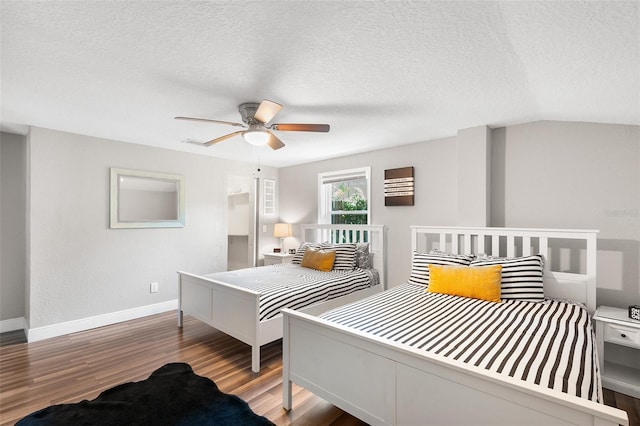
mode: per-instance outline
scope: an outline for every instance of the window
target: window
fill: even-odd
[[[331,224],[370,224],[370,218],[370,167],[323,173],[318,174],[319,198],[318,223]]]
[[[263,201],[264,205],[263,207],[263,211],[265,215],[273,215],[275,212],[275,181],[270,179],[264,179],[264,190]]]

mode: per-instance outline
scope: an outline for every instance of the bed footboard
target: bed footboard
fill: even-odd
[[[235,286],[200,276],[179,271],[179,295],[178,326],[182,327],[184,313],[189,314],[217,329],[251,346],[252,350],[252,371],[256,373],[260,372],[260,346],[282,338],[282,316],[277,316],[267,320],[259,321],[259,301],[260,293],[244,288]],[[354,292],[341,297],[328,300],[302,309],[303,311],[311,313],[319,313],[373,294],[382,290],[380,284],[372,287]]]
[[[423,353],[305,314],[283,309],[284,321],[283,352],[283,407],[288,410],[292,408],[291,384],[296,383],[368,423],[386,425],[429,424],[480,424],[503,425],[532,424],[559,425],[628,425],[628,419],[624,411],[476,368],[457,361]]]
[[[182,318],[184,311],[209,325],[247,344],[252,347],[252,371],[259,372],[260,366],[260,351],[259,318],[258,319],[260,293],[251,290],[222,283],[200,276],[179,271],[179,302],[178,325],[182,327]]]

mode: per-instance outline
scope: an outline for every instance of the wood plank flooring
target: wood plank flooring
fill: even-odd
[[[268,418],[278,425],[333,425],[337,426],[364,425],[362,422],[302,388],[294,385],[293,396],[293,409],[288,413],[282,409],[282,384],[281,341],[274,342],[262,348],[262,369],[258,375],[250,371],[250,347],[192,318],[186,316],[184,329],[178,329],[175,313],[165,313],[118,324],[27,344],[22,331],[0,334],[0,425],[10,425],[31,412],[50,405],[92,399],[104,390],[121,383],[143,380],[154,370],[169,362],[188,362],[197,374],[211,378],[223,392],[235,394],[247,401],[255,412]],[[628,411],[631,426],[640,426],[640,400],[611,391],[604,391],[605,403]]]
[[[169,362],[188,362],[197,374],[211,378],[223,392],[235,394],[248,402],[253,410],[280,425],[363,425],[360,421],[300,387],[293,386],[294,409],[288,413],[282,409],[282,385],[281,341],[264,346],[261,352],[262,368],[259,374],[251,372],[251,350],[248,346],[220,332],[191,317],[185,317],[184,329],[177,328],[176,313],[165,313],[109,326],[27,344],[23,331],[0,334],[0,425],[11,425],[29,413],[53,404],[76,402],[97,397],[99,393],[118,384],[145,379],[156,369]]]

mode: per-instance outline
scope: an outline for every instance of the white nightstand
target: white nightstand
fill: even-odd
[[[293,254],[283,253],[264,253],[264,266],[282,263],[290,263],[294,256]]]
[[[596,324],[596,336],[599,361],[603,387],[635,397],[640,399],[640,321],[631,320],[628,316],[628,311],[624,309],[605,306],[600,306],[596,311],[593,318]],[[605,361],[605,342],[633,348],[638,355],[635,359],[635,367],[617,364],[613,362]]]

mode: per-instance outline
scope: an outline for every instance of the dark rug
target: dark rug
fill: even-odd
[[[125,383],[105,391],[92,401],[85,400],[78,403],[54,405],[35,412],[16,423],[21,426],[34,425],[235,425],[241,426],[266,425],[274,425],[271,421],[254,413],[246,402],[239,397],[221,392],[212,380],[195,374],[190,365],[183,363],[170,363],[153,372],[148,379],[138,382]]]

